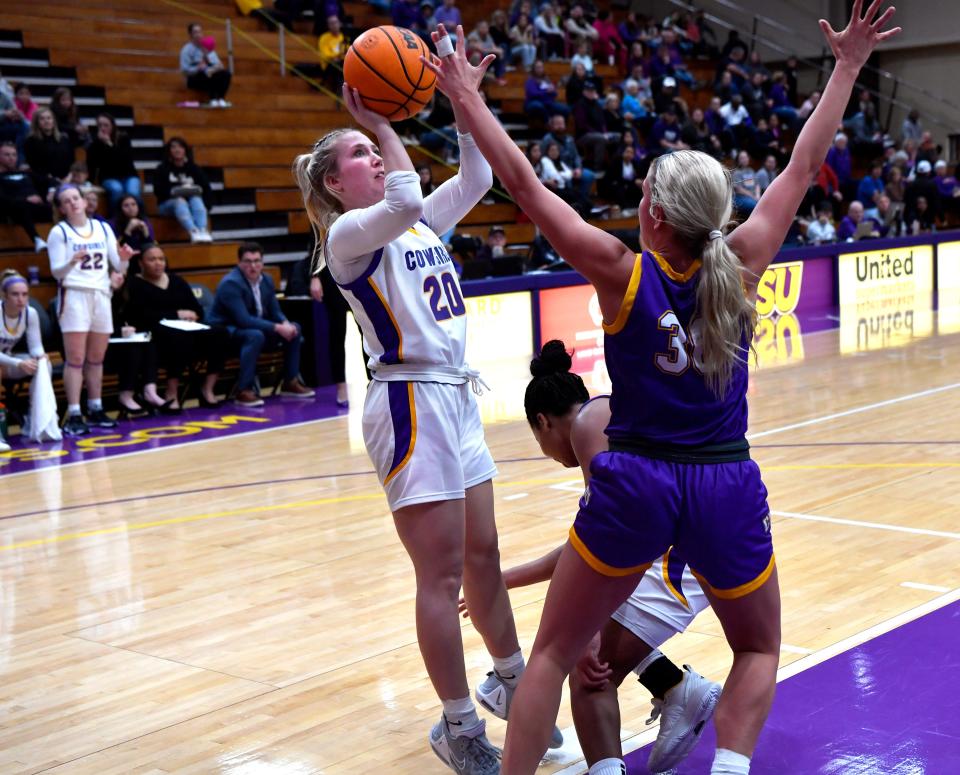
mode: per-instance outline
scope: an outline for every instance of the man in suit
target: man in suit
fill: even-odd
[[[284,349],[284,378],[279,395],[312,400],[314,391],[305,386],[299,377],[301,334],[300,326],[287,320],[280,309],[271,277],[263,273],[263,259],[261,245],[249,241],[238,247],[238,266],[222,279],[218,285],[210,318],[210,324],[226,326],[240,350],[240,373],[236,403],[248,407],[262,406],[264,402],[255,392],[256,368],[257,358],[263,350]]]

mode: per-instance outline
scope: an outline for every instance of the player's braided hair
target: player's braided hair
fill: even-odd
[[[572,359],[561,340],[550,340],[542,348],[540,354],[531,361],[530,370],[533,377],[526,389],[524,401],[526,415],[531,427],[537,427],[537,415],[542,414],[557,417],[565,416],[575,404],[582,404],[589,400],[589,394],[580,376],[570,371]]]

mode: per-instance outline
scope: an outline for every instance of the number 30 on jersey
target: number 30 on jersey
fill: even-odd
[[[667,339],[667,352],[655,354],[655,364],[662,372],[675,376],[681,376],[691,365],[698,373],[702,373],[703,354],[702,345],[702,322],[697,319],[691,321],[689,327],[689,335],[685,332],[673,310],[668,310],[658,319],[658,329],[666,333]]]

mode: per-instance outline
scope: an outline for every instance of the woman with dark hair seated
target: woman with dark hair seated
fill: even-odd
[[[219,327],[185,330],[166,325],[164,321],[179,321],[185,324],[202,322],[203,311],[188,283],[177,275],[167,271],[167,262],[162,248],[155,243],[144,245],[136,271],[131,271],[127,286],[128,300],[126,311],[127,320],[140,331],[150,331],[157,350],[160,366],[166,370],[166,404],[172,411],[179,409],[179,386],[184,369],[196,360],[207,360],[207,370],[200,397],[200,406],[213,408],[219,405],[214,392],[219,375],[222,370],[229,342],[227,331]]]
[[[97,133],[87,152],[87,164],[92,181],[101,186],[108,192],[110,213],[115,214],[121,198],[125,195],[133,196],[140,200],[142,190],[141,181],[134,164],[131,142],[126,133],[120,132],[113,116],[107,113],[100,113],[97,117]]]
[[[126,244],[138,252],[142,251],[143,247],[149,243],[155,242],[154,230],[146,215],[142,214],[140,203],[134,195],[126,195],[121,199],[118,212],[112,224],[116,237],[121,244]]]
[[[89,131],[79,118],[77,107],[70,89],[66,87],[59,87],[54,91],[50,101],[50,107],[56,119],[58,128],[61,134],[66,135],[74,147],[82,147],[87,145],[90,141]]]

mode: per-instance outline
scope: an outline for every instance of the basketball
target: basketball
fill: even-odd
[[[429,57],[430,51],[422,40],[410,30],[393,26],[379,26],[365,31],[352,43],[345,57],[343,69],[345,82],[358,91],[365,107],[386,117],[391,121],[403,120],[420,112],[430,100],[435,88],[436,76],[418,60],[420,56]]]

